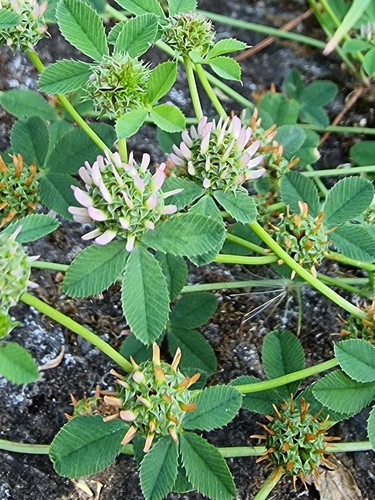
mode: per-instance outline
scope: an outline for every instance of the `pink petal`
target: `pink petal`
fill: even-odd
[[[143,193],[145,189],[145,186],[143,180],[137,175],[136,174],[133,178],[134,185],[137,190],[139,193]]]
[[[205,116],[203,116],[200,120],[198,124],[198,134],[201,135],[203,129],[207,123],[208,118]]]
[[[203,186],[206,190],[207,189],[211,186],[211,182],[210,181],[208,178],[205,178],[203,182]]]
[[[156,196],[155,195],[152,195],[147,199],[146,203],[145,203],[148,210],[152,210],[157,206],[158,202],[158,200]]]
[[[246,165],[248,169],[251,169],[257,166],[262,163],[263,159],[263,156],[259,156],[250,160]]]
[[[125,248],[127,252],[131,252],[134,248],[135,236],[133,235],[129,235],[127,239],[127,242]]]
[[[254,141],[246,150],[247,153],[252,157],[259,148],[261,143],[260,140],[256,140],[258,141]]]
[[[87,233],[80,238],[84,240],[89,240],[95,238],[100,235],[101,235],[101,231],[97,228]]]
[[[107,229],[101,236],[98,236],[95,240],[95,242],[99,245],[105,245],[112,241],[116,236],[117,232],[112,230]]]
[[[189,161],[187,166],[187,170],[190,175],[193,176],[195,175],[196,171],[194,166],[193,165],[192,161]]]
[[[159,168],[156,171],[152,178],[152,191],[157,192],[162,186],[164,182],[166,177],[164,172],[165,164],[161,164]],[[164,166],[164,168],[161,167]]]
[[[166,215],[170,215],[176,213],[177,211],[178,210],[176,205],[167,205],[163,207],[160,207],[159,210],[160,214]]]
[[[73,190],[74,196],[79,203],[86,208],[92,206],[93,202],[93,201],[92,197],[88,195],[88,193],[77,187],[73,186],[71,186],[72,190]]]
[[[128,208],[130,208],[131,210],[135,207],[134,206],[131,200],[127,194],[123,191],[122,190],[122,194],[126,204],[127,204]]]
[[[102,210],[93,207],[89,207],[87,211],[88,211],[89,216],[95,221],[104,221],[108,219],[108,215]]]
[[[103,181],[101,181],[98,186],[101,193],[105,201],[107,201],[107,203],[112,203],[113,201],[112,197],[108,190],[104,184]]]
[[[265,169],[263,168],[258,170],[252,171],[247,173],[247,180],[256,179],[260,177],[265,173]]]
[[[92,167],[91,176],[93,183],[97,186],[99,186],[102,181],[101,170],[98,162],[95,162]]]
[[[87,186],[91,186],[93,183],[91,176],[88,171],[87,168],[83,167],[81,167],[78,172],[81,178],[85,183]]]
[[[150,163],[150,156],[148,153],[144,153],[143,155],[141,164],[140,169],[143,172],[145,172],[147,169]]]
[[[146,228],[150,230],[154,230],[155,226],[155,224],[151,221],[147,220],[149,221],[145,221],[144,225],[145,227]]]
[[[122,228],[122,229],[126,230],[129,229],[130,225],[130,222],[124,217],[119,217],[119,221]]]
[[[193,142],[190,137],[187,131],[183,131],[181,135],[182,139],[187,146],[190,147],[193,145]]]
[[[186,164],[185,160],[184,160],[175,154],[173,153],[171,153],[169,157],[169,160],[174,164],[172,165],[179,166],[183,166]]]

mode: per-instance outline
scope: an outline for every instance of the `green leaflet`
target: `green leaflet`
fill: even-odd
[[[184,429],[210,430],[220,428],[229,423],[236,415],[241,407],[242,397],[240,393],[234,388],[230,386],[220,385],[209,387],[200,392],[194,400],[196,406],[195,410],[184,417],[183,423]]]
[[[140,472],[140,479],[142,491],[146,500],[161,500],[171,491],[177,477],[178,463],[178,445],[172,440],[170,436],[165,436],[157,442],[145,456],[141,463]]]
[[[176,14],[187,13],[192,12],[196,10],[197,4],[196,0],[168,0],[169,14],[171,16]]]
[[[63,281],[63,290],[68,296],[75,297],[88,297],[100,293],[105,290],[116,281],[125,267],[129,255],[125,250],[125,245],[124,241],[116,241],[103,246],[93,245],[80,252],[70,265]]]
[[[208,252],[222,243],[225,237],[225,230],[222,224],[210,217],[206,217],[202,215],[192,215],[190,213],[177,215],[168,219],[164,222],[157,225],[153,231],[148,231],[142,238],[143,243],[157,250],[174,255],[192,257]]]
[[[33,91],[16,89],[4,92],[0,94],[0,105],[9,113],[18,118],[22,118],[34,116],[38,116],[44,120],[53,121],[58,120],[59,118],[55,111],[42,96]]]
[[[314,385],[313,393],[318,401],[328,408],[340,413],[357,413],[370,403],[375,397],[375,382],[367,383],[360,383],[353,380],[341,371],[337,370],[325,376]]]
[[[180,364],[181,370],[185,373],[187,369],[191,369],[194,373],[198,371],[206,376],[209,376],[215,372],[217,367],[217,362],[215,354],[212,348],[203,335],[195,330],[186,329],[183,326],[179,327],[170,327],[167,332],[169,351],[173,357],[178,347],[180,348],[182,354]]]
[[[20,225],[22,228],[16,239],[20,243],[26,243],[38,240],[38,239],[43,237],[57,229],[60,225],[58,220],[49,216],[41,214],[32,214],[21,219],[6,226],[6,228],[2,230],[2,234],[12,234]]]
[[[188,271],[187,266],[185,261],[182,257],[173,255],[166,253],[160,252],[156,252],[155,257],[158,261],[161,267],[167,283],[170,297],[170,302],[176,299],[180,293],[185,284],[187,276]]]
[[[209,444],[201,437],[195,434],[189,433],[185,433],[180,436],[180,453],[182,457],[182,461],[185,468],[187,477],[196,490],[213,500],[230,500],[234,498],[236,493],[234,484],[228,468],[225,461],[216,448]]]
[[[244,395],[242,399],[242,407],[252,412],[263,414],[272,414],[273,411],[272,404],[278,405],[286,400],[277,390],[272,389],[270,390],[261,391]],[[254,384],[261,382],[261,380],[251,376],[241,376],[232,381],[230,385],[235,386],[237,385]]]
[[[211,50],[207,53],[207,59],[211,59],[224,54],[229,53],[240,51],[246,48],[246,44],[240,41],[233,38],[224,39],[217,42]]]
[[[171,61],[167,61],[158,65],[151,73],[148,88],[147,94],[150,105],[154,105],[161,98],[169,92],[175,82],[177,75],[177,66],[175,62]]]
[[[241,192],[233,193],[229,191],[226,192],[222,191],[216,191],[212,194],[216,200],[236,221],[244,223],[244,224],[253,222],[256,218],[257,212],[255,203],[253,198],[247,194]]]
[[[164,17],[164,14],[159,2],[156,0],[116,0],[116,2],[123,8],[136,16],[141,15],[147,13],[152,13],[158,16]]]
[[[136,110],[128,111],[116,121],[115,130],[116,128],[116,134],[118,139],[122,139],[131,137],[138,132],[138,131],[143,124],[147,117],[147,111],[143,109],[138,109]]]
[[[307,203],[311,215],[316,217],[320,211],[320,206],[317,188],[312,180],[303,176],[303,175],[297,172],[288,172],[280,179],[280,190],[282,201],[287,205],[289,205],[291,213],[300,213],[298,202],[302,202]]]
[[[12,383],[18,385],[25,384],[37,381],[39,378],[38,370],[36,365],[30,354],[22,347],[17,344],[9,342],[10,343],[0,343],[0,376],[4,377]],[[17,326],[20,324],[18,323],[13,326]]]
[[[199,327],[207,322],[214,313],[217,307],[218,303],[216,296],[208,292],[199,292],[195,293],[189,293],[182,296],[171,311],[170,318],[171,326],[178,328],[182,326],[187,329]]]
[[[47,127],[44,122],[43,119],[37,116],[33,116],[26,119],[21,119],[16,122],[12,128],[11,141],[12,147],[15,153],[23,156],[24,161],[28,164],[34,163],[38,169],[41,169],[44,165],[49,147],[49,136]]]
[[[166,104],[162,104],[154,107],[150,110],[150,116],[155,125],[162,130],[173,133],[174,132],[179,132],[185,130],[186,126],[186,121],[184,116],[182,112],[176,107],[171,105]]]
[[[78,0],[62,0],[58,5],[56,11],[57,20],[62,34],[71,44],[83,53],[95,61],[100,61],[103,55],[108,55],[108,50],[105,32],[103,24],[99,16],[94,9],[85,2]]]
[[[356,218],[363,213],[372,201],[374,193],[374,189],[370,181],[361,177],[347,177],[337,182],[330,190],[327,195],[323,208],[325,215],[324,222],[327,227],[331,228]]]
[[[169,293],[165,277],[157,260],[146,249],[141,246],[136,246],[130,254],[124,275],[122,289],[122,302],[124,313],[132,331],[138,339],[146,345],[152,344],[162,333],[168,319],[169,307]]]
[[[87,161],[91,164],[95,161],[98,155],[103,153],[81,129],[75,128],[63,135],[52,150],[46,162],[46,169],[50,172],[62,173],[76,175],[80,167]],[[109,150],[116,139],[114,128],[106,124],[92,124],[91,126],[95,132],[106,144]]]
[[[372,262],[375,260],[375,240],[365,227],[359,224],[343,224],[337,228],[334,232],[330,234],[330,239],[339,252],[348,257],[359,261]]]
[[[241,81],[241,68],[239,64],[233,59],[229,57],[225,56],[218,56],[205,61],[217,75],[224,79],[236,81]]]
[[[104,469],[111,464],[122,449],[121,441],[127,430],[128,426],[120,419],[109,422],[103,422],[102,416],[78,416],[67,422],[55,437],[50,448],[50,458],[57,473],[62,476],[72,478],[77,478],[87,476],[95,473]]]
[[[301,345],[297,338],[292,333],[285,331],[273,331],[266,336],[262,348],[262,359],[263,367],[268,379],[273,379],[304,369],[304,353]],[[277,389],[282,393],[287,400],[290,395],[295,393],[300,383],[299,380]]]
[[[47,172],[41,179],[39,187],[39,192],[41,199],[43,205],[47,208],[54,211],[61,216],[68,220],[74,220],[68,210],[68,206],[77,206],[77,202],[71,189],[71,185],[79,186],[78,182],[68,174],[51,172]]]
[[[89,64],[80,61],[64,60],[50,65],[41,73],[38,84],[40,91],[48,94],[65,94],[84,88],[92,71]]]
[[[157,17],[153,14],[144,14],[131,19],[123,25],[123,27],[116,39],[114,50],[114,54],[123,53],[127,53],[132,57],[137,57],[142,55],[154,41],[156,37],[158,28]]]
[[[334,348],[335,356],[339,363],[342,370],[351,378],[362,383],[375,381],[375,347],[365,340],[359,339],[348,339],[335,344]]]

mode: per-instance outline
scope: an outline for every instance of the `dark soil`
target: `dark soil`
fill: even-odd
[[[78,398],[92,395],[97,383],[104,389],[111,388],[112,380],[108,373],[113,365],[98,350],[28,307],[23,305],[12,309],[12,314],[24,324],[12,333],[11,339],[29,350],[39,366],[56,357],[64,345],[65,353],[62,363],[57,367],[43,372],[40,382],[23,387],[14,386],[0,379],[0,438],[19,442],[49,444],[66,421],[64,413],[71,413],[70,392]],[[218,294],[219,308],[212,320],[201,331],[214,348],[218,358],[218,371],[208,383],[226,383],[241,375],[253,375],[263,378],[260,357],[261,344],[267,332],[281,328],[297,333],[298,304],[293,295],[286,289],[258,294],[232,290]],[[320,52],[283,41],[275,41],[272,45],[243,62],[243,86],[235,86],[249,99],[252,93],[267,90],[273,82],[280,89],[283,77],[291,68],[299,68],[307,82],[319,79],[332,79],[339,85],[340,91],[330,109],[331,118],[340,111],[347,96],[354,88],[355,82],[334,56],[325,59]],[[34,271],[31,278],[40,285],[34,294],[97,333],[117,349],[128,331],[126,321],[121,312],[118,286],[114,286],[102,295],[84,300],[74,300],[63,296],[60,286],[62,277],[59,273]],[[90,497],[72,481],[57,476],[48,457],[1,452],[0,473],[0,499],[76,500]],[[302,289],[303,323],[299,338],[304,348],[308,366],[332,358],[333,334],[340,331],[337,308],[308,288]],[[201,0],[200,8],[236,18],[279,27],[302,12],[305,7],[302,1],[255,0],[226,2]],[[106,471],[84,480],[95,494],[98,481],[103,485],[99,500],[142,500],[136,465],[132,458],[121,456]],[[80,238],[83,232],[79,225],[66,223],[55,233],[27,248],[30,255],[41,254],[41,260],[68,264],[85,245]],[[12,53],[4,47],[0,52],[0,90],[15,88],[36,88],[37,75],[25,56]],[[237,487],[237,500],[251,500],[270,472],[252,458],[227,460]],[[256,422],[260,417],[242,410],[234,421],[224,429],[210,433],[205,436],[212,444],[219,446],[241,446],[255,443],[249,436],[258,432]],[[373,452],[340,455],[341,462],[351,470],[364,499],[375,499],[375,462]],[[189,283],[228,281],[253,278],[252,269],[210,265],[199,269],[190,268]],[[51,27],[52,40],[43,40],[38,47],[40,57],[46,65],[58,59],[74,58],[78,55],[58,34],[56,27]],[[346,161],[351,143],[347,138],[331,137],[324,145],[318,168],[332,168]],[[282,480],[271,496],[273,500],[320,499],[320,494],[312,484],[306,493],[301,484],[293,491],[289,478]],[[366,440],[366,411],[333,429],[345,441]],[[161,153],[155,143],[154,131],[146,128],[129,145],[138,154],[148,151],[155,163],[163,160]],[[365,95],[346,119],[345,123],[357,125],[363,118],[370,123],[373,112],[371,103]],[[253,46],[265,37],[261,35],[217,25],[218,38],[233,36]],[[187,116],[192,115],[184,77],[180,76],[170,100],[183,109]],[[4,151],[9,145],[9,133],[14,119],[0,109],[0,150]],[[308,35],[321,36],[315,21],[310,19],[296,29]],[[276,295],[278,299],[249,320],[246,314]],[[203,496],[197,493],[182,495],[168,495],[169,500],[203,500]],[[256,269],[258,279],[269,275],[273,271]],[[161,58],[157,51],[150,51],[150,59],[155,62]],[[225,101],[226,110],[239,111],[233,103]],[[212,114],[207,102],[205,113]]]

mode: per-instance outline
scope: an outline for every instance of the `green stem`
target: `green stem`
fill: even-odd
[[[53,263],[42,261],[36,261],[31,264],[31,267],[36,268],[47,270],[65,272],[69,269],[69,265],[65,265],[61,264]]]
[[[256,288],[266,288],[272,290],[277,290],[282,287],[285,288],[286,284],[290,287],[298,289],[305,283],[289,281],[282,278],[280,279],[260,279],[239,281],[227,282],[222,282],[188,285],[183,287],[180,294],[183,294],[201,291],[207,291],[227,289],[238,289],[245,288],[249,289]]]
[[[344,255],[331,251],[330,252],[326,252],[324,256],[329,259],[333,261],[337,262],[350,266],[365,270],[369,272],[374,272],[375,270],[375,265],[367,262],[364,262],[346,257]]]
[[[362,166],[346,168],[338,168],[314,171],[314,170],[307,172],[301,172],[306,177],[325,177],[342,176],[358,174],[370,172],[368,173],[375,173],[375,165],[370,165],[368,166]]]
[[[34,454],[49,454],[50,445],[31,444],[27,444],[9,441],[8,440],[0,439],[0,449],[6,451],[21,453]]]
[[[321,192],[325,199],[328,193],[328,190],[324,184],[319,177],[314,177],[313,179],[316,185]],[[312,166],[307,164],[305,168],[310,172],[314,172],[314,170]]]
[[[186,73],[190,94],[195,114],[198,120],[199,120],[203,117],[203,113],[197,88],[194,74],[193,67],[191,60],[187,56],[183,56],[183,61]]]
[[[312,130],[321,133],[327,133],[325,132],[343,134],[345,133],[352,134],[375,135],[375,129],[373,128],[365,127],[335,126],[321,127],[310,124],[300,124],[299,122],[298,126],[302,128]]]
[[[370,298],[369,292],[363,291],[354,286],[350,285],[351,284],[346,283],[344,279],[339,279],[330,277],[323,274],[318,273],[319,280],[328,285],[330,285],[360,296],[366,298]],[[366,284],[368,284],[368,279],[365,279]]]
[[[126,139],[123,138],[118,140],[118,151],[120,155],[121,160],[125,163],[129,162],[128,161],[127,144]]]
[[[85,340],[89,342],[110,358],[121,367],[124,371],[129,372],[133,370],[132,365],[127,360],[108,344],[99,337],[84,327],[35,297],[27,293],[22,295],[20,300],[26,304],[33,307],[40,312],[80,336]]]
[[[255,221],[248,225],[274,253],[297,274],[314,288],[320,292],[343,309],[357,317],[362,318],[367,318],[367,314],[365,312],[360,310],[316,278],[312,274],[297,263],[286,251],[282,249],[262,227]]]
[[[227,264],[251,265],[264,265],[272,263],[277,262],[278,259],[276,255],[273,255],[257,257],[239,256],[235,255],[219,254],[213,260],[213,262]]]
[[[243,247],[261,254],[264,255],[266,254],[269,255],[269,251],[268,251],[262,247],[237,236],[233,235],[234,234],[227,233],[226,237],[227,241],[229,241],[237,244]]]
[[[282,467],[280,466],[267,478],[254,498],[254,500],[266,500],[274,488],[278,483],[282,477],[284,473]]]
[[[239,20],[218,14],[200,10],[199,12],[212,21],[243,29],[250,31],[264,34],[268,36],[274,36],[280,38],[288,39],[296,42],[311,46],[320,49],[325,49],[325,43],[318,40],[291,32],[285,31],[279,29],[258,24]]]
[[[248,446],[243,447],[223,447],[217,448],[221,455],[225,458],[234,458],[254,456],[260,456],[264,454],[266,450],[266,446],[254,446],[256,447]]]
[[[81,128],[100,150],[104,151],[109,149],[108,147],[92,129],[83,119],[75,109],[66,97],[62,94],[56,94],[56,98],[65,109],[70,115],[77,125]],[[38,72],[42,72],[45,68],[39,57],[36,52],[27,49],[26,53]]]
[[[226,118],[227,114],[224,109],[216,95],[211,85],[208,80],[205,72],[200,64],[195,64],[195,70],[203,88],[211,101],[214,107],[217,112],[221,117]]]
[[[317,374],[331,369],[339,365],[337,359],[331,359],[331,360],[315,365],[311,367],[288,374],[274,379],[252,384],[246,384],[233,386],[242,394],[247,394],[264,391],[277,388],[293,382],[317,375]]]

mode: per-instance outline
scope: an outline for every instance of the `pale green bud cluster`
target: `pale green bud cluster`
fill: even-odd
[[[119,392],[114,396],[105,396],[103,402],[118,409],[118,414],[107,417],[103,420],[108,421],[118,417],[131,425],[122,442],[124,446],[137,435],[147,438],[144,449],[145,453],[150,449],[153,441],[168,435],[177,443],[178,435],[182,430],[183,419],[187,412],[195,411],[195,405],[192,401],[194,392],[187,390],[199,379],[199,373],[190,378],[183,375],[177,368],[181,355],[180,349],[177,350],[172,364],[161,362],[159,347],[154,343],[153,350],[153,360],[137,365],[132,358],[133,371],[124,377],[114,373],[118,378]]]
[[[281,217],[281,219],[277,226],[270,225],[275,231],[274,236],[277,242],[301,265],[306,266],[311,268],[311,272],[316,275],[315,265],[320,264],[324,257],[330,243],[328,236],[329,231],[326,231],[322,223],[324,215],[323,212],[316,217],[311,216],[308,212],[308,207],[306,203],[299,202],[300,214],[289,214],[289,207],[286,215]]]
[[[0,190],[1,194],[0,207],[0,229],[15,218],[20,218],[33,212],[40,201],[38,191],[38,175],[35,163],[28,166],[25,165],[22,157],[20,154],[11,156],[13,162],[6,165],[0,155]]]
[[[215,33],[212,24],[201,15],[196,13],[189,13],[187,14],[179,14],[169,17],[167,26],[164,29],[163,37],[164,41],[180,55],[184,56],[193,51],[197,53],[200,57],[205,57],[214,44],[214,39]]]
[[[291,395],[290,402],[281,404],[280,410],[273,404],[274,416],[267,417],[270,423],[266,425],[260,424],[266,432],[266,436],[254,436],[265,440],[266,452],[258,461],[268,459],[277,467],[281,467],[284,473],[293,477],[293,483],[298,476],[305,484],[305,477],[311,475],[319,477],[318,468],[321,463],[329,466],[330,464],[323,456],[329,454],[326,450],[329,441],[333,441],[339,439],[324,437],[325,433],[329,427],[327,420],[319,421],[319,414],[313,416],[309,411],[310,405],[301,397],[299,403],[295,405]]]
[[[31,263],[38,257],[30,257],[25,253],[21,244],[16,241],[16,238],[22,228],[20,227],[11,235],[0,233],[0,314],[7,315],[9,308],[15,305],[23,294],[27,291],[27,286],[36,286],[29,281],[31,267]]]
[[[44,14],[47,9],[48,3],[46,1],[41,4],[36,0],[0,0],[0,11],[5,10],[19,15],[21,21],[15,26],[1,29],[0,34],[0,45],[6,44],[14,50],[18,48],[22,51],[28,50],[32,50],[39,40],[43,38],[48,26],[45,23]]]
[[[104,55],[100,63],[91,66],[92,72],[87,83],[86,88],[87,99],[91,99],[94,103],[96,109],[102,112],[103,114],[107,112],[115,114],[117,118],[129,110],[133,110],[145,107],[147,103],[147,93],[150,71],[148,67],[136,58],[132,58],[126,53],[118,53],[110,56]]]
[[[360,28],[360,37],[364,40],[375,46],[375,23],[369,22],[366,24],[362,24]]]

